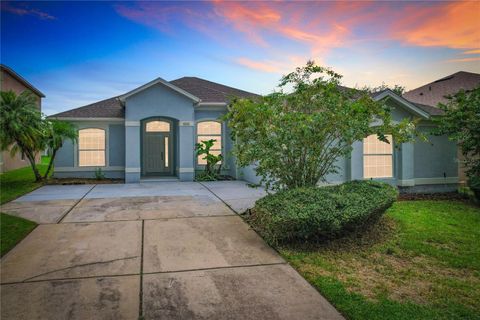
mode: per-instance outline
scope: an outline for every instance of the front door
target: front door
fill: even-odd
[[[146,176],[150,176],[173,175],[172,156],[172,123],[169,121],[156,119],[143,122],[142,170],[142,174]]]

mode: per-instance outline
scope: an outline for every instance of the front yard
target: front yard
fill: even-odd
[[[282,255],[348,319],[480,319],[480,209],[458,201],[403,201],[395,203],[388,211],[379,224],[365,233],[313,247],[283,247],[279,248]]]
[[[25,194],[34,190],[42,185],[42,183],[33,181],[35,180],[33,172],[30,166],[27,166],[22,168],[10,171],[0,174],[0,204],[2,204],[13,200]],[[41,174],[43,175],[47,169],[49,158],[44,156],[41,161],[37,166]]]

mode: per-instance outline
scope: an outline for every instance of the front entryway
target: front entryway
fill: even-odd
[[[174,129],[173,122],[170,120],[162,118],[151,118],[142,122],[142,176],[169,176],[173,175],[173,159]]]

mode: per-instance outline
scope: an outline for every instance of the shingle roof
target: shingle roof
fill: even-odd
[[[183,77],[169,82],[170,83],[191,94],[201,99],[201,102],[224,103],[228,103],[230,97],[234,96],[244,98],[250,98],[259,97],[259,95],[249,92],[202,79],[194,77]],[[118,98],[121,96],[117,96],[74,109],[59,113],[51,116],[51,117],[74,118],[124,118],[124,107]]]
[[[403,94],[403,97],[412,102],[424,105],[425,106],[435,107],[440,103],[448,102],[445,96],[456,94],[460,89],[471,90],[479,86],[480,86],[480,74],[461,71],[437,80],[412,90]]]
[[[224,85],[199,78],[195,77],[184,77],[174,80],[169,82],[170,83],[190,93],[199,98],[204,102],[223,102],[227,103],[230,97],[234,96],[244,98],[252,98],[259,97],[259,95],[249,92]]]
[[[71,118],[124,118],[124,107],[119,100],[117,96],[109,99],[102,100],[88,105],[73,109],[50,116],[50,117]]]

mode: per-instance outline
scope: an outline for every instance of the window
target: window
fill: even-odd
[[[165,121],[151,121],[146,124],[146,132],[169,132],[170,130],[170,123]]]
[[[204,121],[197,123],[197,143],[213,139],[216,140],[214,144],[210,150],[210,154],[217,155],[221,154],[222,148],[222,123],[215,121]],[[197,165],[206,165],[207,161],[203,159],[206,155],[201,155],[197,157]]]
[[[79,158],[78,162],[80,166],[105,166],[105,130],[99,129],[90,128],[88,129],[83,129],[79,130],[78,145],[79,153],[78,151]]]
[[[386,178],[393,177],[393,156],[392,135],[386,135],[386,137],[390,143],[389,144],[379,140],[376,135],[371,135],[363,140],[363,156],[364,178]]]

